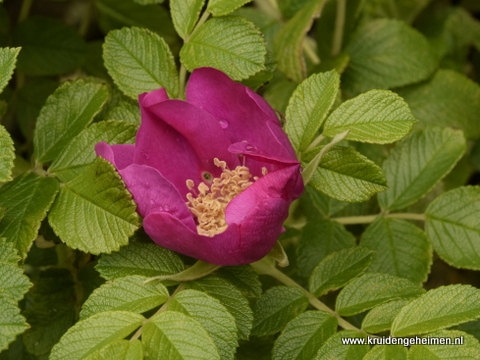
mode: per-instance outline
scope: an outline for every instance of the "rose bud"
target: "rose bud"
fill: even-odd
[[[212,264],[227,266],[255,262],[269,253],[283,230],[282,224],[288,216],[289,205],[304,191],[300,167],[292,147],[274,111],[261,97],[244,85],[235,82],[222,72],[212,68],[201,68],[193,71],[186,87],[186,101],[169,99],[164,89],[141,94],[139,98],[142,121],[134,145],[109,145],[103,142],[96,145],[96,153],[112,163],[119,172],[138,207],[137,211],[144,218],[143,225],[146,232],[158,245]]]

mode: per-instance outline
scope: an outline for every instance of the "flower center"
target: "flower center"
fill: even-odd
[[[253,177],[250,172],[248,167],[244,166],[238,166],[233,170],[228,169],[226,163],[215,158],[214,162],[216,166],[222,168],[222,173],[220,177],[211,179],[211,187],[202,182],[197,186],[198,194],[187,193],[187,205],[190,211],[197,218],[197,232],[201,235],[212,237],[225,231],[228,226],[225,217],[225,211],[227,206],[231,200],[241,193],[255,181],[259,177]],[[189,179],[186,182],[188,189],[192,191],[195,185],[193,181]]]

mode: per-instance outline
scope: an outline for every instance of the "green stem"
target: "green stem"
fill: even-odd
[[[378,214],[374,215],[358,216],[332,218],[330,219],[344,225],[363,224],[367,224],[373,222],[377,217],[383,214]],[[382,217],[388,218],[392,218],[410,220],[421,221],[425,221],[425,214],[405,213],[394,213],[390,214],[386,214]]]
[[[325,136],[322,134],[321,134],[307,147],[306,151],[310,150],[316,147],[321,141],[325,139]]]
[[[19,23],[27,19],[29,15],[32,4],[33,4],[33,0],[24,0],[21,7],[18,19],[18,23]]]
[[[334,35],[332,46],[332,56],[336,56],[341,53],[343,37],[345,22],[346,4],[346,0],[337,0],[337,6]]]

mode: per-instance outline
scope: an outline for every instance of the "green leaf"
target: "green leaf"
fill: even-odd
[[[413,22],[416,17],[432,0],[402,0],[391,2],[388,0],[379,0],[375,1],[368,1],[364,10],[369,16],[376,17],[385,17],[399,19],[409,23]]]
[[[102,350],[86,358],[86,360],[113,360],[111,359],[120,360],[139,360],[144,359],[143,347],[141,341],[137,339],[135,340],[117,340],[104,347]]]
[[[17,264],[20,259],[21,259],[13,243],[12,242],[8,242],[5,238],[0,238],[0,262],[11,263],[13,264]]]
[[[53,160],[64,150],[68,143],[88,125],[92,121],[94,116],[101,110],[108,97],[108,92],[106,86],[98,83],[88,82],[81,79],[73,82],[65,82],[48,98],[40,113],[34,134],[34,147],[37,160],[41,162],[47,162]]]
[[[87,169],[76,178],[65,184],[61,187],[59,195],[53,205],[49,215],[49,222],[56,234],[70,247],[94,254],[116,251],[122,246],[128,244],[128,239],[139,226],[139,217],[136,211],[136,206],[131,195],[125,188],[118,174],[110,163],[99,156]]]
[[[198,20],[200,12],[204,5],[205,0],[170,0],[170,10],[173,22],[175,29],[180,37],[184,39],[191,33],[194,27]]]
[[[362,360],[407,360],[407,356],[408,352],[406,347],[402,345],[379,345],[372,348],[365,356]]]
[[[443,194],[432,202],[428,207],[426,211],[426,222],[425,226],[429,238],[432,243],[435,250],[441,258],[449,264],[456,267],[469,269],[480,270],[480,225],[478,222],[478,213],[480,209],[480,187],[467,186],[469,187],[460,187]]]
[[[7,348],[9,344],[15,340],[16,336],[24,332],[29,326],[26,322],[24,317],[20,315],[20,310],[15,302],[10,299],[0,296],[0,309],[2,309],[0,312],[0,353]]]
[[[131,124],[140,125],[141,119],[140,111],[138,104],[133,104],[129,102],[125,101],[121,101],[118,105],[109,110],[106,114],[104,118],[108,120],[108,119],[121,120]]]
[[[148,29],[134,27],[132,28],[124,28],[112,31],[106,36],[104,47],[104,56],[105,65],[110,75],[116,84],[124,94],[136,100],[138,95],[144,92],[148,92],[162,87],[166,89],[170,97],[175,98],[178,94],[178,75],[173,56],[165,40]]]
[[[356,344],[343,345],[342,339],[352,338],[353,339],[357,338],[360,340],[365,339],[365,335],[352,330],[347,330],[338,332],[329,338],[323,346],[322,346],[313,360],[323,360],[327,359],[344,360],[362,360],[364,355],[369,351],[369,345],[360,343]]]
[[[373,89],[387,89],[406,85],[421,81],[429,77],[437,67],[437,59],[426,38],[416,30],[401,21],[386,19],[380,19],[367,23],[359,28],[346,46],[345,50],[350,57],[349,65],[343,75],[342,84],[350,95],[355,95]]]
[[[58,182],[52,178],[43,178],[33,173],[25,173],[0,188],[0,206],[6,209],[5,215],[0,221],[0,236],[6,237],[8,241],[13,243],[22,258],[25,258],[27,253],[31,246],[33,241],[37,236],[40,225],[55,198],[59,188]]]
[[[455,285],[443,286],[429,291],[417,299],[413,300],[403,307],[393,322],[391,332],[393,336],[406,336],[422,334],[449,327],[462,323],[474,320],[480,317],[480,290],[468,285],[455,284]]]
[[[237,329],[234,317],[228,311],[218,300],[202,292],[195,290],[185,290],[178,293],[168,304],[168,310],[180,312],[198,321],[208,333],[212,339],[222,360],[233,360],[238,343],[237,338]]]
[[[277,63],[272,52],[271,51],[267,51],[265,62],[265,69],[260,71],[246,79],[244,79],[241,83],[255,91],[263,85],[268,82],[274,78],[277,66]]]
[[[17,302],[22,299],[24,295],[32,285],[30,282],[28,277],[24,274],[23,269],[12,263],[0,262],[0,297],[10,299]]]
[[[254,314],[254,319],[252,333],[253,335],[262,336],[274,334],[282,330],[287,323],[301,313],[307,308],[309,302],[304,292],[298,288],[282,286],[277,286],[266,291],[259,300],[257,300],[253,308]]]
[[[125,311],[109,311],[96,314],[84,320],[79,321],[73,326],[67,332],[53,348],[51,353],[49,359],[54,360],[63,360],[67,359],[72,360],[81,359],[85,359],[106,347],[115,340],[122,339],[130,334],[141,325],[145,318],[141,315]]]
[[[280,335],[276,340],[272,353],[272,360],[303,360],[312,359],[319,349],[329,337],[336,333],[337,325],[337,319],[327,312],[321,311],[307,311],[288,323]]]
[[[14,151],[14,145],[12,140],[8,132],[4,127],[0,125],[0,182],[4,182],[12,180],[12,169],[14,165],[15,154]]]
[[[408,358],[410,360],[438,360],[461,359],[478,359],[478,355],[480,352],[480,345],[477,339],[467,333],[460,331],[451,330],[449,331],[445,330],[443,331],[439,331],[429,335],[428,337],[433,340],[433,337],[440,338],[451,338],[451,344],[449,345],[442,344],[420,345],[414,345],[410,347]],[[461,338],[462,344],[455,344],[455,340],[460,341]]]
[[[418,285],[413,283],[406,279],[387,274],[367,273],[349,283],[340,293],[336,301],[335,310],[342,316],[349,316],[357,314],[394,299],[416,297],[425,291]]]
[[[480,86],[465,76],[451,70],[439,70],[430,81],[400,89],[397,91],[408,103],[415,117],[424,125],[446,126],[450,127],[459,128],[463,130],[467,138],[476,139],[480,137],[480,128],[478,125],[478,115],[480,111],[480,104],[477,100],[480,96]]]
[[[13,74],[14,68],[15,70],[16,60],[21,48],[0,48],[0,94],[10,80]]]
[[[274,40],[274,51],[278,64],[278,69],[284,73],[289,78],[298,83],[302,82],[306,76],[306,65],[303,56],[303,43],[306,35],[312,25],[314,18],[319,16],[325,2],[325,0],[313,0],[296,13],[294,17],[287,22],[277,34]]]
[[[327,151],[322,158],[310,182],[313,187],[319,191],[341,201],[354,202],[360,202],[368,200],[373,194],[383,191],[387,188],[385,178],[380,168],[373,162],[350,147],[338,146],[334,146],[331,150]],[[314,158],[321,150],[321,146],[310,151],[305,154],[305,164]]]
[[[286,113],[287,122],[286,120],[285,130],[294,148],[298,154],[302,153],[310,144],[317,134],[328,114],[338,94],[340,78],[337,72],[331,71],[326,73],[314,74],[300,84],[293,93],[289,101]]]
[[[212,339],[204,328],[196,320],[181,313],[172,311],[167,311],[155,315],[144,327],[142,335],[142,340],[144,347],[149,359],[190,360],[220,360],[221,358]]]
[[[127,310],[139,314],[155,308],[165,302],[169,298],[168,290],[159,282],[147,284],[143,284],[148,278],[143,276],[134,275],[114,280],[106,283],[95,290],[89,297],[84,304],[79,318],[84,319],[100,312],[108,311]]]
[[[190,38],[181,49],[180,56],[181,61],[187,70],[191,71],[196,68],[203,67],[214,67],[224,72],[235,80],[242,80],[264,69],[267,50],[261,33],[251,22],[242,17],[234,16],[226,16],[228,17],[213,18],[201,26]]]
[[[350,204],[346,202],[342,202],[332,198],[331,197],[320,192],[310,186],[307,186],[306,189],[311,201],[315,209],[320,212],[323,216],[327,217],[331,217],[345,208]]]
[[[37,17],[32,17],[18,24],[15,30],[14,35],[14,43],[22,48],[18,58],[17,68],[27,75],[38,76],[46,76],[64,74],[72,71],[81,66],[86,57],[86,45],[83,39],[74,28],[51,18]]]
[[[257,274],[253,268],[249,265],[242,265],[236,266],[221,267],[214,273],[224,279],[235,285],[245,296],[252,297],[260,297],[262,293],[262,286]]]
[[[384,144],[393,142],[399,140],[409,133],[415,120],[408,106],[401,97],[392,92],[384,90],[371,90],[341,104],[329,117],[325,123],[323,135],[331,137],[350,129],[346,139],[356,141],[371,143]]]
[[[95,147],[96,144],[103,141],[111,145],[116,144],[123,144],[127,143],[131,144],[134,142],[137,129],[137,126],[120,121],[115,121],[103,121],[93,124],[85,129],[68,144],[65,149],[53,162],[49,168],[48,172],[58,176],[61,181],[67,182],[73,179],[82,173],[96,158]]]
[[[244,295],[233,285],[227,281],[219,277],[211,275],[201,279],[186,283],[186,288],[202,291],[215,298],[220,301],[233,316],[234,316],[238,330],[238,335],[240,339],[247,339],[251,331],[253,319],[253,314],[248,301]]]
[[[326,219],[319,219],[315,221],[308,222],[302,229],[298,246],[296,250],[297,261],[299,268],[300,275],[304,277],[309,277],[312,272],[319,262],[328,255],[337,251],[355,246],[355,237],[345,229],[345,227],[337,222]]]
[[[367,313],[362,322],[362,329],[370,333],[379,333],[390,329],[392,323],[394,319],[404,305],[405,306],[410,300],[400,299],[402,300],[394,300],[377,306]]]
[[[248,3],[253,0],[209,0],[208,4],[207,11],[211,13],[215,16],[223,16],[229,14],[238,8]]]
[[[466,149],[465,139],[461,131],[448,128],[432,128],[422,131],[414,132],[398,144],[383,164],[383,170],[390,188],[378,196],[380,206],[384,209],[391,210],[402,209],[414,203],[426,195],[444,176],[448,174],[463,155]]]
[[[368,271],[372,272],[387,273],[401,277],[404,277],[415,283],[421,283],[426,281],[432,261],[432,247],[425,234],[421,229],[409,222],[400,219],[386,218],[379,216],[365,231],[362,235],[360,245],[376,251],[376,256]]]
[[[374,259],[374,252],[362,247],[356,247],[352,248],[346,249],[331,254],[322,260],[314,270],[309,281],[309,290],[317,297],[323,295],[329,291],[338,289],[344,286],[353,279],[361,274],[367,269]]]

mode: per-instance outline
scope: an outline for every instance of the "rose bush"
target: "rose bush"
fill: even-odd
[[[216,265],[235,265],[249,263],[259,260],[269,252],[283,230],[282,224],[288,215],[289,204],[303,192],[300,165],[274,111],[261,97],[244,85],[236,83],[223,73],[210,67],[193,70],[186,89],[186,101],[169,99],[163,88],[139,96],[142,120],[134,145],[109,145],[101,142],[96,145],[96,153],[111,162],[119,172],[137,204],[139,214],[144,217],[143,226],[148,235],[160,246]]]

